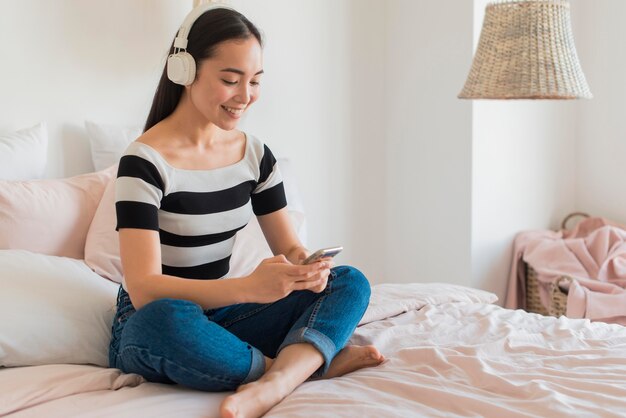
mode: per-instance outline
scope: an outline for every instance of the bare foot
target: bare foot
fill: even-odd
[[[269,372],[262,376],[259,380],[240,386],[235,393],[225,398],[220,407],[220,414],[222,418],[255,418],[260,417],[285,398],[293,389],[286,385],[284,378],[279,372]],[[354,345],[345,347],[335,356],[326,374],[320,378],[324,379],[340,376],[362,368],[375,366],[381,364],[385,359],[375,346],[358,346]]]
[[[273,373],[268,373],[258,380],[244,385],[239,386],[235,394],[230,395],[224,399],[220,407],[220,414],[222,418],[257,418],[264,414],[288,395],[279,383],[278,379],[274,378]]]
[[[337,354],[331,363],[327,372],[320,378],[324,379],[336,377],[344,375],[362,368],[377,366],[382,363],[385,359],[375,346],[370,345],[364,346],[351,345],[344,348]]]

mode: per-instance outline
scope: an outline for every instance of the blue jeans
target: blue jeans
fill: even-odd
[[[259,379],[265,372],[264,356],[275,358],[282,348],[294,343],[310,343],[323,355],[324,363],[313,375],[320,376],[326,372],[332,359],[346,344],[368,306],[371,288],[363,274],[353,267],[341,266],[332,269],[324,292],[296,291],[278,301],[267,304],[245,303],[214,309],[204,310],[197,304],[190,301],[173,299],[158,299],[135,311],[127,292],[120,286],[109,351],[109,365],[125,372],[140,374],[151,382],[176,383],[204,391],[232,391],[240,385]]]

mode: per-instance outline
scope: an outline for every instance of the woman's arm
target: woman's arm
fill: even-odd
[[[298,290],[317,290],[325,280],[328,266],[320,262],[309,265],[293,265],[282,255],[264,260],[249,276],[219,280],[194,280],[162,274],[160,244],[158,231],[132,228],[120,228],[119,232],[121,260],[127,289],[134,307],[138,309],[154,300],[165,298],[183,299],[197,303],[204,309],[216,308],[241,303],[270,303],[283,298],[292,292]]]
[[[227,280],[193,280],[162,274],[160,244],[158,232],[153,230],[126,228],[119,229],[120,253],[127,290],[136,309],[154,300],[167,297],[192,301],[207,309],[248,302],[246,287],[243,283],[243,278],[235,278]]]
[[[309,255],[309,251],[302,245],[297,235],[293,226],[287,209],[284,208],[266,215],[258,216],[258,220],[265,237],[274,255],[284,254],[292,264],[300,264]]]
[[[326,287],[330,269],[334,264],[331,258],[325,258],[309,265],[305,265],[299,266],[305,258],[309,256],[309,251],[303,246],[299,240],[291,222],[287,208],[283,208],[274,212],[264,215],[258,217],[259,223],[269,245],[272,251],[276,255],[284,254],[290,263],[297,265],[302,268],[307,268],[316,266],[319,270],[311,279],[315,283],[311,286],[306,289],[316,293],[322,292]]]

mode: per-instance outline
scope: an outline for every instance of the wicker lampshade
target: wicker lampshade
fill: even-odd
[[[574,44],[571,28],[570,7],[568,0],[502,0],[488,3],[478,46],[470,72],[464,87],[458,97],[464,99],[568,99],[591,98],[592,96],[580,65]]]

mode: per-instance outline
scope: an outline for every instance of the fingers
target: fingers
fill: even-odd
[[[335,266],[334,260],[335,259],[331,257],[327,257],[320,260],[328,265],[328,268],[331,268]]]
[[[291,266],[287,269],[287,273],[289,276],[296,277],[304,279],[310,279],[322,270],[331,268],[326,262],[317,262],[312,264],[306,265],[295,265]]]
[[[314,292],[319,293],[325,289],[327,284],[327,280],[328,276],[324,276],[313,281],[302,281],[294,282],[292,286],[292,290],[309,290]]]
[[[297,280],[294,282],[299,283],[297,282],[313,283],[313,284],[322,280],[327,280],[330,274],[330,269],[323,269],[314,273],[301,277],[300,280]]]
[[[282,263],[291,264],[288,260],[283,254],[279,254],[270,258],[265,259],[260,263],[266,263],[264,264],[271,263]]]

